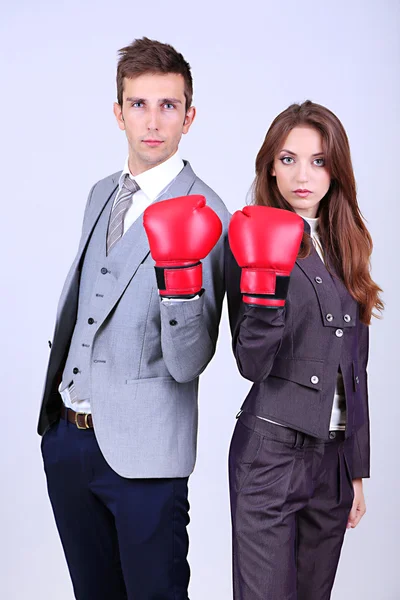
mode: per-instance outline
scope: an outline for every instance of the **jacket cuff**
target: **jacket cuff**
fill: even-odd
[[[171,321],[175,321],[174,326],[180,325],[180,326],[184,325],[189,321],[203,314],[203,309],[205,297],[204,293],[190,300],[180,301],[167,299],[163,299],[160,303],[161,318],[162,322],[172,324]]]

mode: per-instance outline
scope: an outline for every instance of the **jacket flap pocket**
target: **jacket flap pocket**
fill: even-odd
[[[276,358],[270,373],[271,376],[282,378],[313,389],[322,390],[323,376],[323,361],[319,361],[306,359],[288,359]]]

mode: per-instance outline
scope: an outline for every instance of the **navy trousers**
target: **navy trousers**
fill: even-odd
[[[42,440],[42,452],[50,499],[72,581],[76,600],[188,600],[189,567],[187,562],[188,542],[187,527],[189,520],[187,478],[161,479],[125,479],[113,471],[102,456],[93,430],[82,430],[62,419],[46,432]]]
[[[233,580],[235,600],[329,600],[338,564],[348,518],[354,495],[351,473],[353,448],[353,438],[344,438],[344,432],[332,432],[330,441],[323,441],[305,434],[264,421],[248,413],[242,413],[236,425],[230,449],[229,462],[230,490],[233,533]]]

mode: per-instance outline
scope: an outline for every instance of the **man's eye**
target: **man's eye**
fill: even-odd
[[[170,103],[165,103],[164,106],[165,108],[169,109],[169,110],[174,108],[174,105]]]
[[[291,157],[287,156],[280,158],[281,162],[286,165],[289,165],[293,163],[294,161],[295,160]]]
[[[319,158],[314,160],[314,164],[317,166],[325,166],[325,160],[323,158]]]
[[[138,108],[143,106],[143,103],[139,102],[134,102],[133,104],[132,102],[132,107]]]

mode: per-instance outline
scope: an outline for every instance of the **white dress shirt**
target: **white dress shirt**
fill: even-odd
[[[129,228],[143,213],[148,206],[160,196],[162,192],[165,192],[172,183],[183,168],[184,164],[178,152],[164,162],[136,176],[132,175],[129,169],[129,162],[127,158],[119,180],[119,188],[114,201],[113,206],[115,205],[121,192],[122,184],[126,174],[138,184],[140,188],[133,196],[133,201],[131,206],[127,211],[124,218],[124,235]],[[65,406],[77,412],[91,413],[90,400],[79,400],[72,402],[68,387],[60,393]]]
[[[345,430],[346,422],[346,408],[344,388],[342,373],[338,372],[337,379],[333,401],[329,430]],[[315,248],[322,261],[324,262],[323,252],[318,233],[318,218],[305,218],[304,218],[310,226],[310,234]],[[263,417],[257,417],[278,425],[285,426],[281,424]]]
[[[134,194],[132,204],[126,213],[124,219],[124,234],[140,215],[142,215],[144,211],[173,181],[184,167],[184,163],[177,152],[164,162],[136,176],[131,175],[127,157],[124,168],[119,180],[119,190],[114,201],[114,206],[121,191],[122,184],[126,174],[139,185],[140,189]]]

